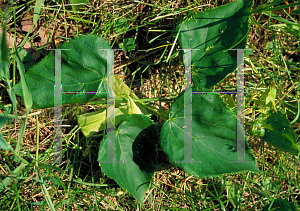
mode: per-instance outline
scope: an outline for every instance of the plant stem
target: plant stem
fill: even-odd
[[[174,98],[167,99],[161,98],[150,98],[146,99],[131,99],[135,102],[140,102],[140,103],[144,102],[157,101],[173,101],[176,99]],[[93,101],[89,103],[89,105],[102,104],[106,104],[107,102],[106,100],[103,100],[99,101]],[[123,99],[125,98],[115,98],[115,101],[122,101],[126,102],[128,101]]]

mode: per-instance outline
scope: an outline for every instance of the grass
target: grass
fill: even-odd
[[[245,77],[246,86],[245,107],[245,123],[249,144],[255,154],[261,173],[246,172],[237,174],[225,175],[212,179],[202,179],[187,175],[180,169],[171,166],[166,155],[159,148],[159,166],[153,177],[153,183],[145,198],[145,210],[235,210],[259,210],[276,198],[286,199],[300,208],[299,199],[299,155],[295,156],[276,150],[255,136],[249,135],[253,121],[270,106],[266,102],[269,87],[276,88],[275,109],[287,110],[299,143],[300,125],[297,119],[297,100],[299,100],[299,30],[276,25],[284,23],[261,13],[252,15],[247,48],[253,49],[252,54],[245,59],[246,68]],[[40,13],[39,27],[26,32],[22,28],[22,18],[27,17],[33,18],[36,1],[15,1],[9,10],[8,29],[9,34],[16,34],[17,46],[21,47],[28,43],[34,51],[40,54],[35,62],[41,60],[48,52],[44,49],[53,48],[70,39],[83,34],[95,34],[105,38],[112,48],[119,48],[118,44],[125,38],[134,38],[137,44],[136,50],[131,52],[115,51],[115,74],[125,76],[124,81],[141,98],[163,98],[172,99],[183,90],[183,71],[182,59],[177,50],[179,46],[174,42],[175,35],[171,34],[176,20],[190,13],[222,5],[230,1],[135,1],[90,1],[78,11],[74,11],[68,1],[46,1]],[[99,133],[89,138],[84,137],[77,125],[76,115],[97,110],[101,104],[95,105],[91,104],[82,105],[63,106],[63,160],[68,162],[54,165],[49,163],[54,157],[53,144],[54,136],[53,109],[31,110],[30,113],[39,112],[27,117],[23,139],[18,141],[24,118],[10,120],[1,130],[2,134],[14,148],[20,143],[20,156],[26,160],[35,159],[35,165],[21,165],[9,150],[0,150],[0,181],[10,179],[11,184],[0,191],[0,210],[141,210],[140,206],[131,195],[102,173],[97,160],[99,144],[103,134]],[[1,81],[1,110],[12,108],[12,102],[7,93],[8,83]],[[15,56],[11,55],[10,76],[12,86],[21,80],[16,68]],[[230,89],[236,86],[234,72],[215,89]],[[172,101],[156,101],[148,102],[149,107],[168,110]],[[281,17],[294,23],[299,27],[299,16],[289,14],[285,10]],[[43,37],[38,38],[40,30],[47,34],[45,45],[39,46],[35,39],[42,43]],[[18,98],[18,116],[26,115]],[[151,118],[156,122],[161,122],[159,116],[153,114]],[[116,23],[125,23],[123,27],[117,28]],[[0,5],[3,12],[4,1]]]

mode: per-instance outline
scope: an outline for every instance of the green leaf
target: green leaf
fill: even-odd
[[[148,112],[141,103],[136,103],[131,100],[134,99],[139,99],[131,89],[126,85],[124,81],[122,82],[120,78],[117,78],[119,77],[115,75],[114,78],[114,88],[115,94],[118,98],[118,96],[123,97],[125,96],[129,102],[130,106],[129,104],[128,106],[132,107],[127,109],[129,109],[137,111],[133,113],[139,114],[139,110],[144,114],[148,114]],[[129,115],[131,114],[129,110]]]
[[[127,20],[123,18],[118,18],[120,19],[117,19],[115,23],[115,27],[114,28],[117,34],[120,34],[127,31],[129,29],[130,25]]]
[[[20,75],[20,81],[22,88],[24,98],[24,102],[26,109],[26,115],[28,115],[32,106],[32,96],[25,79],[25,69],[20,57],[16,51],[16,55],[17,67],[19,71]]]
[[[261,138],[264,136],[265,132],[265,127],[263,127],[264,124],[264,126],[268,125],[269,130],[270,129],[274,129],[270,126],[272,125],[267,124],[266,125],[266,120],[265,120],[267,116],[267,114],[261,113],[255,120],[252,126],[252,127],[251,131],[252,135],[256,135]]]
[[[5,139],[1,133],[0,134],[0,148],[4,150],[11,150],[12,149],[11,145],[9,145],[7,141]]]
[[[65,186],[59,179],[60,178],[57,179],[53,177],[49,176],[49,180],[53,182],[53,184],[63,187],[65,191],[66,190],[67,191],[66,187]],[[54,176],[58,177],[55,175],[54,175]]]
[[[7,123],[8,119],[6,111],[4,111],[3,116],[0,116],[0,129],[2,129],[5,125]],[[0,102],[0,104],[2,108],[2,104]]]
[[[255,163],[256,162],[246,163],[229,163],[229,161],[236,161],[237,152],[236,151],[236,127],[237,119],[233,112],[229,109],[218,94],[194,94],[192,97],[192,139],[193,143],[192,148],[193,161],[201,161],[201,163],[179,163],[174,161],[183,161],[184,155],[184,119],[185,121],[184,109],[185,105],[184,100],[184,91],[177,98],[171,107],[169,115],[169,120],[165,122],[161,130],[160,138],[160,142],[162,149],[168,156],[171,163],[183,169],[186,173],[200,177],[212,177],[227,173],[237,173],[245,170],[254,171],[260,171]],[[255,159],[245,137],[246,148],[245,151],[245,161],[255,161]],[[242,127],[239,123],[237,127]]]
[[[87,94],[87,92],[103,92],[98,96],[106,97],[107,87],[107,62],[110,70],[113,64],[113,57],[107,59],[107,51],[98,49],[111,49],[110,47],[103,38],[93,35],[83,35],[73,40],[66,42],[57,48],[62,49],[71,49],[69,50],[61,50],[62,65],[61,72],[62,92],[77,92],[77,94],[62,94],[62,105],[65,104],[79,103],[83,104],[89,101],[96,94]],[[39,109],[54,107],[54,66],[55,58],[52,50],[43,60],[31,68],[25,75],[28,86],[32,94],[33,103],[32,108]],[[21,83],[18,83],[13,89],[19,96],[23,97]]]
[[[59,172],[62,173],[65,171],[63,170],[62,169],[52,165],[41,163],[37,164],[39,165],[39,167],[46,169],[48,169],[50,171],[54,171],[54,170]]]
[[[51,211],[55,211],[54,205],[48,191],[46,186],[43,181],[43,179],[40,173],[39,168],[37,168],[38,178],[42,181],[40,185],[41,185],[42,191],[44,195],[45,199],[45,200],[47,203]]]
[[[297,156],[300,151],[298,147],[295,143],[296,139],[295,134],[287,118],[279,111],[276,112],[271,112],[271,114],[266,118],[265,123],[271,125],[272,129],[274,130],[267,129],[266,127],[264,136],[261,138],[267,142],[272,145],[276,148],[290,153]]]
[[[30,53],[29,53],[25,50],[22,48],[18,48],[18,53],[20,58],[23,63],[25,70],[28,70],[34,65],[33,60],[33,59]]]
[[[9,185],[13,180],[13,178],[11,177],[7,177],[1,181],[0,186],[0,193],[2,193],[2,191],[5,191],[9,189],[8,187]],[[17,169],[16,167],[12,173],[13,175],[14,173],[16,177],[17,176],[24,172],[24,170],[23,172],[24,168],[29,164],[27,164],[23,162],[17,167]],[[1,133],[0,135],[0,141],[1,139]]]
[[[4,23],[3,28],[3,32],[4,33],[0,34],[0,68],[0,79],[4,78],[8,76],[9,62],[9,51],[6,38],[6,26]]]
[[[234,71],[237,67],[237,54],[236,50],[227,50],[232,48],[239,49],[244,49],[247,41],[247,36],[249,28],[249,17],[253,1],[251,0],[244,1],[239,0],[213,9],[207,10],[203,12],[194,14],[191,18],[185,21],[185,20],[176,27],[177,32],[180,30],[178,41],[182,49],[199,49],[197,50],[192,50],[192,61],[193,67],[192,71],[193,91],[207,90],[221,81],[230,73]]]
[[[286,32],[291,34],[299,38],[300,38],[300,30],[299,26],[291,24],[273,24],[275,25],[271,25],[271,27],[275,27]]]
[[[122,43],[119,43],[119,47],[123,50],[126,51],[130,51],[135,50],[136,44],[135,45],[135,40],[131,38],[125,38]]]
[[[168,120],[169,116],[169,110],[163,109],[165,108],[161,108],[158,110],[159,114],[159,115],[161,119],[161,121],[165,121],[164,122]]]
[[[285,200],[281,199],[275,199],[270,209],[269,208],[270,204],[266,205],[262,210],[263,211],[269,211],[267,210],[272,211],[297,211],[297,209],[295,205]]]
[[[148,114],[147,110],[139,103],[135,103],[132,99],[139,99],[134,93],[125,83],[121,83],[121,80],[114,74],[114,91],[117,96],[125,97],[129,103],[121,103],[117,101],[115,103],[115,125],[120,123],[127,118],[128,115],[135,114],[142,114],[140,113]],[[106,118],[106,109],[98,111],[77,116],[78,125],[81,127],[81,130],[86,137],[89,137],[95,133],[104,130],[106,126],[105,122]]]
[[[271,11],[278,10],[277,8],[279,7],[276,7],[282,3],[282,0],[272,0],[274,1],[263,4],[259,4],[259,6],[254,9],[253,9],[252,13],[260,13],[268,11]]]
[[[10,77],[9,70],[9,63],[10,65],[9,58],[9,51],[7,42],[6,37],[6,21],[3,21],[3,32],[2,36],[0,40],[0,77],[1,79],[4,78],[8,86],[7,91],[11,101],[12,101],[13,107],[16,114],[17,111],[17,103],[15,94],[11,87]],[[7,17],[7,11],[6,11],[4,16]]]
[[[150,118],[141,114],[133,114],[128,116],[126,120],[120,124],[119,128],[116,130],[115,141],[115,161],[124,161],[124,163],[100,163],[101,168],[105,175],[113,179],[122,187],[126,189],[142,204],[143,204],[144,195],[148,188],[150,182],[154,173],[157,156],[156,146],[158,142],[157,132]],[[98,161],[107,161],[107,141],[103,139],[100,145]]]
[[[241,201],[241,197],[240,197],[238,189],[233,182],[229,181],[225,181],[225,183],[227,194],[228,200],[229,198],[234,208],[237,209],[237,207],[239,207]]]
[[[8,118],[4,117],[0,117],[0,129],[2,129],[4,127],[8,120]]]
[[[72,5],[74,11],[75,9],[76,11],[80,9],[84,6],[83,4],[88,4],[89,2],[89,0],[70,0],[70,4],[80,4],[82,5]]]
[[[270,87],[269,90],[270,90],[267,97],[266,98],[266,104],[267,106],[269,102],[270,103],[273,105],[269,107],[271,108],[275,108],[275,103],[276,93],[276,89],[272,87]]]
[[[292,119],[295,119],[297,114],[298,114],[298,108],[300,105],[300,99],[298,99],[298,101],[291,101],[291,99],[287,97],[283,98],[283,99],[285,103],[285,106],[287,114],[288,117]],[[296,120],[293,121],[298,122],[300,121],[300,120],[299,116]],[[298,102],[299,100],[299,106],[298,105]],[[300,108],[299,108],[299,112],[300,110]],[[291,123],[292,125],[292,122]]]
[[[82,133],[87,137],[89,137],[95,133],[104,130],[106,126],[106,110],[100,110],[98,111],[89,113],[81,115],[78,115],[77,118],[78,124],[81,128]],[[124,104],[118,108],[115,108],[115,123],[116,125],[126,119],[127,115],[127,106],[128,105]]]
[[[122,81],[118,76],[114,75],[114,87],[115,95],[117,96],[121,95],[125,95],[129,96],[133,99],[139,99],[132,90],[128,87],[124,81],[122,83]]]
[[[236,108],[236,104],[232,96],[227,94],[224,94],[222,97],[224,98],[224,102],[226,103],[229,108],[233,109],[233,111],[237,109],[234,108]]]
[[[128,98],[127,109],[128,107],[127,112],[128,115],[135,114],[142,114],[141,110],[139,108],[135,103],[129,95]]]

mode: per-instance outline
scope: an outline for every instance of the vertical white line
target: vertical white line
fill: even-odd
[[[183,49],[184,51],[184,55],[185,75],[185,83],[184,104],[184,160],[182,161],[174,161],[177,163],[201,163],[201,161],[193,161],[192,154],[192,147],[193,143],[192,136],[192,102],[191,75],[191,59],[192,55],[191,51],[194,50],[198,50],[196,49]]]
[[[55,55],[55,89],[54,96],[55,100],[54,117],[55,118],[54,123],[55,132],[54,149],[54,162],[57,163],[61,163],[62,159],[62,140],[61,142],[62,136],[62,130],[61,126],[62,118],[61,95],[62,95],[61,78],[61,50],[56,48],[54,53]]]
[[[244,77],[244,50],[253,50],[251,49],[229,49],[232,50],[237,50],[237,75],[236,73],[237,81],[237,126],[236,124],[237,129],[237,133],[236,137],[237,137],[236,143],[237,157],[237,161],[227,161],[230,163],[250,163],[253,161],[245,161],[245,137],[244,116],[245,118],[244,109],[244,94],[245,90],[244,89],[245,87],[244,82],[245,84]]]
[[[114,103],[115,99],[114,88],[114,73],[113,66],[111,70],[108,69],[108,62],[107,64],[107,75],[108,79],[107,90],[107,125],[106,129],[107,141],[107,161],[111,163],[115,162],[115,146],[114,148],[115,140],[115,127],[114,123],[115,113]],[[107,59],[112,57],[113,59],[114,57],[114,53],[112,49],[108,49],[110,50],[107,50]]]
[[[115,121],[114,123],[115,117],[115,103],[114,82],[114,65],[110,70],[109,63],[108,61],[107,63],[107,76],[108,80],[107,85],[107,114],[106,131],[107,151],[107,161],[100,161],[98,162],[105,163],[124,163],[124,161],[116,161],[115,158]],[[107,52],[107,60],[109,60],[109,58],[114,58],[114,50],[122,50],[120,49],[98,49],[101,50],[106,50]]]

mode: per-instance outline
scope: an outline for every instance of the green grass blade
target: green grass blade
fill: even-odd
[[[34,14],[33,21],[34,26],[37,22],[40,16],[40,12],[44,3],[44,0],[37,0],[35,4]]]
[[[21,82],[22,89],[24,102],[26,109],[26,115],[27,117],[29,113],[32,106],[32,96],[30,91],[27,85],[25,78],[25,69],[23,64],[21,60],[17,51],[18,50],[15,50],[16,56],[17,66],[20,74]]]
[[[18,137],[18,141],[17,145],[15,149],[16,153],[19,154],[21,142],[22,142],[22,139],[24,135],[27,121],[28,119],[28,115],[24,120],[22,125],[20,129],[20,132]]]
[[[42,182],[41,184],[42,190],[47,203],[51,211],[55,211],[55,209],[52,201],[46,187]],[[38,168],[37,169],[38,176],[41,181],[43,181],[42,177]]]
[[[4,150],[10,150],[11,149],[11,145],[9,145],[1,133],[0,134],[0,148]]]
[[[1,49],[0,54],[1,62],[0,66],[1,70],[0,74],[1,78],[3,77],[7,78],[7,73],[9,65],[9,60],[8,55],[9,55],[7,43],[6,38],[6,25],[4,22],[3,27],[3,33],[0,39],[0,43]]]
[[[13,179],[10,177],[6,177],[0,184],[0,193],[5,190],[6,190],[8,186],[12,181]],[[12,173],[13,174],[17,174],[17,175],[21,174],[21,171],[25,168],[27,164],[22,162]]]
[[[1,40],[1,47],[0,45],[1,53],[1,62],[0,67],[1,69],[0,76],[4,78],[8,86],[8,87],[7,91],[12,102],[14,109],[15,113],[17,110],[16,97],[12,89],[9,79],[10,79],[9,74],[9,52],[7,43],[6,38],[6,19],[3,24],[3,32]],[[5,12],[4,19],[7,17],[7,9]]]

